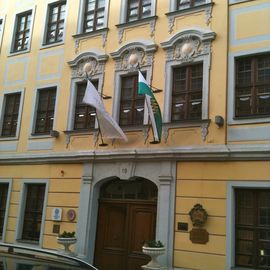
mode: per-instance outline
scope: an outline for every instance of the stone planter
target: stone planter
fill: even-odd
[[[153,270],[166,269],[166,268],[161,266],[157,260],[157,257],[164,254],[165,252],[165,247],[155,248],[157,247],[147,247],[143,246],[142,249],[143,253],[150,256],[151,257],[151,261],[146,265],[142,266],[143,269],[149,270]]]
[[[62,251],[66,254],[70,254],[68,255],[72,254],[72,252],[69,248],[69,246],[76,243],[77,241],[78,240],[74,237],[67,238],[61,237],[57,237],[57,241],[59,245],[60,244],[64,246],[64,250]]]

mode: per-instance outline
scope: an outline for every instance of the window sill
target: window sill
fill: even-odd
[[[253,268],[239,267],[238,267],[232,267],[231,270],[256,270]]]
[[[141,19],[132,21],[119,24],[116,25],[117,28],[127,28],[131,26],[132,26],[136,25],[135,26],[143,24],[147,24],[152,21],[157,19],[159,17],[155,16],[151,16]]]
[[[252,1],[254,0],[229,0],[229,5],[232,5],[246,2]]]
[[[49,134],[31,134],[28,139],[30,140],[33,139],[37,139],[50,138],[54,138]]]
[[[42,44],[40,49],[43,50],[41,49],[45,49],[58,46],[64,45],[64,41],[60,41],[58,42],[46,44]]]
[[[0,141],[13,141],[18,140],[18,136],[0,136]]]
[[[39,241],[33,241],[27,240],[17,239],[16,242],[16,244],[25,246],[30,247],[36,248],[41,246],[40,245]]]
[[[39,243],[39,241],[30,240],[18,239],[17,238],[17,242],[22,243],[24,243],[34,245],[38,245]]]
[[[170,128],[177,128],[181,127],[179,128],[192,127],[197,127],[201,126],[202,123],[210,123],[210,119],[200,119],[198,120],[188,120],[178,121],[166,123],[162,124],[165,126],[170,126]]]
[[[30,52],[30,48],[27,49],[19,51],[10,51],[8,55],[8,57],[11,57],[20,55],[25,54]]]
[[[99,131],[97,130],[99,129],[84,129],[80,130],[67,130],[62,132],[66,135],[89,135],[94,133]]]
[[[73,38],[78,39],[76,38],[81,38],[81,39],[90,37],[94,36],[101,35],[105,32],[108,32],[109,28],[103,28],[101,29],[89,32],[78,33],[78,34],[73,35]]]
[[[134,21],[122,23],[115,26],[118,28],[118,39],[119,43],[121,43],[123,39],[123,33],[125,29],[130,28],[136,26],[146,25],[149,24],[150,28],[150,36],[152,37],[154,36],[155,26],[156,21],[158,17],[156,16],[152,16],[145,18]]]
[[[168,19],[168,23],[169,33],[171,33],[173,32],[174,22],[176,17],[184,16],[185,15],[203,11],[205,12],[205,21],[207,25],[209,25],[212,15],[212,10],[214,3],[212,2],[210,3],[208,3],[200,5],[193,7],[180,10],[178,10],[166,13],[165,15],[167,15]]]
[[[233,125],[240,124],[238,125],[251,124],[258,124],[269,123],[270,121],[270,117],[269,115],[267,116],[253,117],[249,117],[235,118],[235,117],[228,120],[228,125]]]

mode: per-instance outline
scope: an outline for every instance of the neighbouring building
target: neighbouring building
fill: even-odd
[[[77,241],[74,250],[78,256],[104,270],[139,270],[148,260],[141,251],[144,241],[151,239],[161,240],[166,245],[166,252],[159,260],[169,270],[270,269],[270,18],[270,0],[30,0],[0,0],[0,241],[49,249],[59,249],[55,236],[64,231],[76,231]],[[87,62],[90,68],[89,77],[103,97],[104,105],[126,134],[128,141],[104,139],[105,146],[101,145],[95,109],[82,103],[87,81],[83,69]],[[143,96],[137,94],[138,66],[153,90],[162,112],[163,122],[161,143],[154,143]],[[137,67],[129,62],[130,55],[137,55]]]

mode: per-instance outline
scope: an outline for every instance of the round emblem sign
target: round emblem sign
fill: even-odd
[[[67,217],[69,221],[71,221],[75,220],[76,216],[76,214],[75,210],[71,209],[67,211]]]

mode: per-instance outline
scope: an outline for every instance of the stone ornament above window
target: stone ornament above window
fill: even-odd
[[[144,66],[146,63],[146,55],[143,49],[141,48],[132,48],[128,50],[127,50],[124,52],[122,57],[121,58],[121,65],[120,69],[124,69],[125,70],[130,69],[134,69],[138,67],[139,66]],[[129,63],[129,59],[132,54],[135,54],[137,57],[138,61],[135,66]]]
[[[169,40],[161,43],[161,47],[167,51],[166,60],[169,61],[178,60],[180,63],[191,62],[197,57],[210,54],[211,52],[211,43],[215,37],[215,33],[209,30],[195,29],[187,29],[175,35]]]
[[[118,51],[111,53],[112,58],[116,61],[115,63],[115,67],[116,71],[125,71],[129,70],[136,69],[138,65],[142,68],[143,67],[148,67],[152,65],[154,57],[154,52],[156,51],[157,47],[153,42],[149,41],[145,42],[146,41],[139,42],[141,41],[135,41],[137,42],[132,42],[125,45],[121,47]],[[136,54],[138,59],[138,62],[136,66],[132,66],[128,61],[131,54]]]
[[[85,72],[84,72],[83,68],[87,62],[88,63],[89,63],[90,70],[87,75],[91,77],[95,75],[102,74],[104,71],[105,64],[108,58],[109,57],[105,54],[94,52],[85,52],[76,57],[74,60],[68,62],[72,70],[72,75],[71,73],[72,78],[79,78],[83,77]]]
[[[201,52],[201,42],[199,38],[194,36],[192,36],[186,35],[181,41],[175,45],[174,52],[174,58],[177,59],[182,59],[182,61],[189,62],[193,60],[191,59]]]

